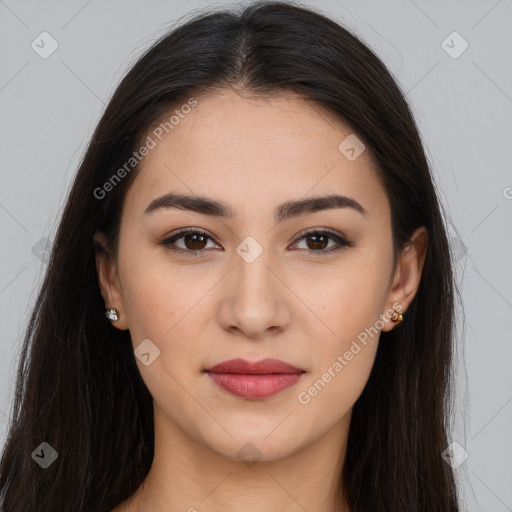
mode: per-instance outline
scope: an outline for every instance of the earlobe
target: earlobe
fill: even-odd
[[[423,226],[416,229],[412,235],[409,243],[402,252],[399,259],[388,298],[388,310],[396,311],[398,315],[388,315],[390,319],[386,324],[382,330],[387,331],[391,330],[401,321],[400,316],[405,317],[407,309],[412,301],[417,292],[420,283],[428,245],[428,232]]]
[[[104,301],[106,316],[117,329],[124,330],[128,328],[126,316],[124,313],[124,308],[118,275],[117,265],[114,256],[108,247],[107,240],[104,233],[98,231],[93,236],[97,274],[99,287]],[[109,316],[108,312],[115,309],[115,316],[112,312]],[[117,316],[117,320],[113,319]]]

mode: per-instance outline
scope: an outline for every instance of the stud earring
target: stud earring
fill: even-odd
[[[395,310],[391,318],[391,321],[397,325],[403,320],[403,315],[400,313],[396,311]]]
[[[110,320],[114,322],[116,322],[118,319],[118,313],[117,309],[113,308],[114,309],[107,309],[105,313],[106,317]]]

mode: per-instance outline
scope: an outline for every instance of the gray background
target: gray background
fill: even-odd
[[[460,321],[457,355],[456,420],[451,440],[458,442],[470,456],[456,471],[465,495],[464,511],[512,512],[512,378],[510,370],[512,359],[512,180],[511,163],[512,74],[511,43],[512,1],[356,1],[312,0],[305,2],[350,27],[375,50],[398,79],[413,107],[448,217],[450,233],[457,258],[457,272],[466,323]],[[53,239],[57,220],[82,152],[114,87],[141,51],[188,12],[208,6],[227,6],[230,2],[147,0],[143,2],[55,1],[38,2],[0,0],[0,97],[2,150],[0,154],[0,222],[2,239],[0,289],[1,336],[0,341],[0,436],[5,436],[21,336],[45,268],[45,242]],[[30,45],[44,30],[50,33],[60,46],[48,59],[41,58]],[[449,36],[456,30],[470,46],[457,59],[449,56],[462,50],[463,41]]]

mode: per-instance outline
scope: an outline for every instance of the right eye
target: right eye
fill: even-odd
[[[213,240],[206,232],[197,230],[188,229],[186,230],[182,230],[160,242],[163,245],[167,248],[172,251],[190,256],[197,257],[203,256],[209,240],[213,242]],[[176,242],[181,241],[181,246]]]

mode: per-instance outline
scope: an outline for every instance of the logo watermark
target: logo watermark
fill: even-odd
[[[93,194],[95,198],[101,200],[105,198],[108,192],[112,191],[116,185],[120,183],[140,162],[143,158],[147,156],[151,150],[155,148],[158,142],[162,141],[164,134],[169,134],[187,114],[191,112],[191,108],[197,106],[198,102],[193,96],[180,108],[173,112],[177,115],[172,114],[168,120],[161,123],[153,130],[151,135],[148,135],[145,142],[138,150],[133,152],[131,157],[100,187],[94,189]]]
[[[339,355],[336,360],[322,375],[315,383],[306,390],[299,393],[297,398],[301,404],[306,405],[310,403],[311,399],[320,393],[332,379],[336,377],[349,363],[368,343],[369,337],[372,339],[380,333],[386,322],[390,320],[395,311],[401,312],[403,306],[398,303],[394,303],[392,309],[388,309],[383,316],[381,313],[379,320],[376,321],[373,326],[366,328],[357,335],[357,339],[361,345],[355,340],[353,340],[350,347],[343,355]]]

